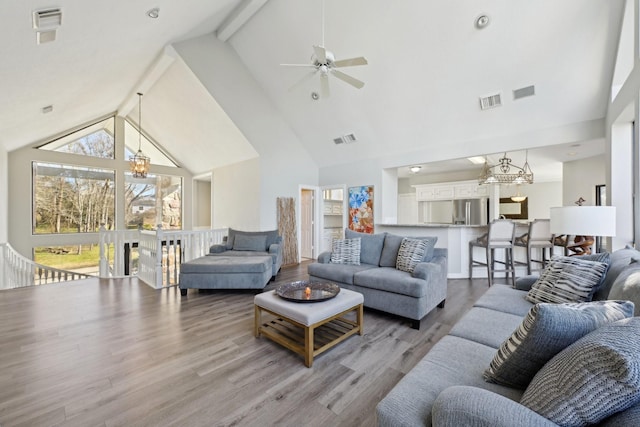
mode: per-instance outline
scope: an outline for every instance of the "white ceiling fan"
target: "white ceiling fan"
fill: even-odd
[[[365,86],[363,82],[337,69],[340,68],[353,66],[368,65],[367,59],[362,56],[348,59],[336,60],[333,53],[324,47],[324,0],[322,2],[322,41],[321,45],[313,45],[314,52],[311,58],[311,64],[280,64],[283,66],[313,68],[315,69],[297,83],[293,85],[291,89],[297,86],[301,83],[319,72],[320,76],[321,93],[322,97],[329,97],[329,76],[330,74],[354,87],[359,89]]]

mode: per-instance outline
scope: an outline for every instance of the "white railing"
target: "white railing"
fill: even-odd
[[[10,289],[38,285],[62,282],[94,277],[87,274],[53,268],[39,264],[23,256],[13,249],[9,243],[0,243],[0,277],[2,280],[0,284],[0,289]]]
[[[228,228],[211,230],[164,230],[159,226],[155,231],[122,230],[108,231],[101,227],[99,240],[100,252],[100,277],[122,277],[131,274],[137,274],[138,278],[156,289],[177,284],[180,270],[180,264],[204,255],[208,252],[211,245],[222,242],[228,231]],[[137,263],[131,255],[131,248],[137,248],[138,254]]]

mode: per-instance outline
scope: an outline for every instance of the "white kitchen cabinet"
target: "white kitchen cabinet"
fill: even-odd
[[[445,200],[476,198],[488,197],[489,193],[488,187],[479,185],[476,181],[464,181],[457,182],[434,184],[413,185],[416,190],[416,201],[422,201]]]

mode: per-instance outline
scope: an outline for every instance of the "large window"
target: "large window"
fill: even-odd
[[[129,173],[125,173],[125,224],[129,228],[155,229],[157,225],[161,224],[163,229],[182,229],[182,177],[162,175],[149,175],[145,178],[135,178]]]
[[[115,151],[114,134],[114,125],[115,121],[114,116],[106,119],[59,138],[40,147],[40,149],[61,152],[90,156],[95,157],[113,159]]]
[[[74,233],[97,232],[101,224],[113,224],[115,212],[114,207],[114,182],[115,174],[113,170],[109,170],[38,162],[33,162],[33,196],[33,234],[62,233]]]

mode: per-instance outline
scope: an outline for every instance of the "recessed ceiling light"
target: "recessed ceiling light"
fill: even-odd
[[[490,21],[488,15],[482,15],[478,16],[475,21],[475,24],[476,28],[481,29],[485,28],[489,23]]]
[[[409,169],[411,173],[418,173],[421,169],[422,167],[418,165],[413,165],[415,166],[411,166]]]
[[[484,156],[475,156],[467,158],[471,163],[476,164],[484,164],[486,160]]]
[[[151,18],[153,19],[157,19],[159,17],[159,13],[160,9],[156,7],[155,7],[146,12],[146,15]]]
[[[311,98],[314,100],[319,100],[319,94],[316,92],[312,92],[311,94]]]

